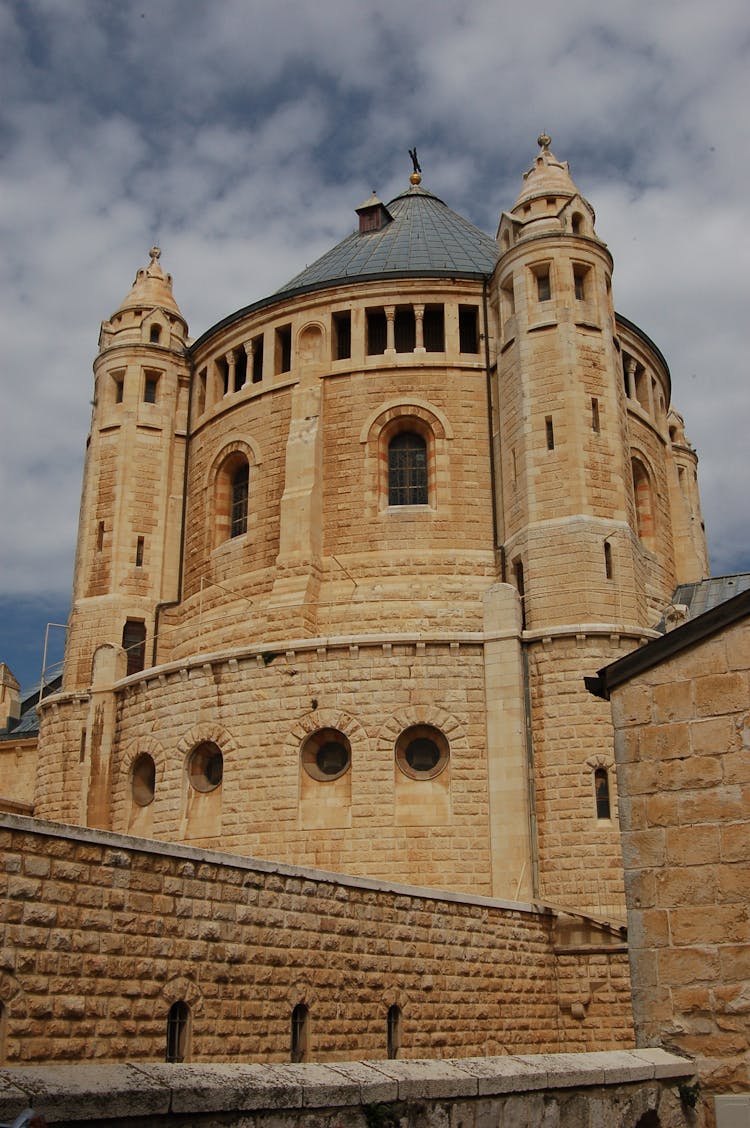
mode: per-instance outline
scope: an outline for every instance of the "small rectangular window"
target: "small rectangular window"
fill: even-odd
[[[79,756],[79,762],[83,763],[85,758],[86,744],[86,729],[82,727],[80,735]]]
[[[101,553],[103,549],[105,526],[105,522],[101,519],[98,523],[97,536],[97,552]]]
[[[124,394],[124,373],[117,373],[113,374],[114,394],[115,403],[119,404],[123,402]]]
[[[157,401],[157,392],[159,379],[158,375],[151,374],[147,374],[145,379],[143,399],[145,403],[155,404]]]
[[[143,564],[144,552],[144,537],[140,535],[137,539],[135,561],[135,566],[140,568]]]
[[[591,397],[591,421],[592,429],[595,433],[599,433],[600,431],[599,400],[595,397]]]
[[[205,409],[207,384],[207,369],[205,368],[199,372],[198,377],[196,404],[196,413],[198,417],[202,415]]]
[[[287,325],[276,328],[276,350],[275,354],[276,362],[275,368],[276,374],[281,374],[290,371],[291,367],[291,346],[292,340],[291,325]]]
[[[253,356],[252,383],[261,383],[263,374],[264,344],[263,334],[253,339]]]
[[[426,307],[423,316],[423,338],[426,351],[431,352],[445,352],[445,344],[444,311],[443,305]]]
[[[141,620],[134,620],[128,619],[123,627],[122,640],[122,646],[127,656],[127,676],[142,671],[145,665],[146,630],[145,622]]]
[[[549,269],[536,274],[537,294],[538,300],[541,302],[547,301],[551,299],[551,286]]]
[[[478,307],[460,305],[459,310],[459,347],[461,353],[477,354],[479,350]]]
[[[335,360],[351,358],[351,310],[335,312],[332,319],[333,337],[333,346],[332,357]]]
[[[545,419],[546,436],[547,450],[553,450],[555,446],[553,421],[551,416],[547,416]]]
[[[580,301],[586,300],[587,294],[587,281],[588,267],[580,265],[573,265],[573,274],[575,298]]]
[[[366,350],[368,355],[379,355],[385,353],[387,338],[387,327],[385,311],[381,308],[373,308],[366,311],[366,333],[367,337]]]

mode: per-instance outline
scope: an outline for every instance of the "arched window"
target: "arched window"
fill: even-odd
[[[215,477],[214,512],[214,547],[230,540],[247,534],[249,511],[249,463],[247,455],[241,450],[235,450],[225,458],[219,467]]]
[[[399,1053],[401,1042],[401,1008],[397,1005],[393,1005],[389,1007],[387,1015],[387,1055],[388,1059],[396,1059]]]
[[[160,341],[161,333],[161,326],[157,324],[152,324],[150,328],[149,339],[151,343],[157,343]]]
[[[133,763],[131,780],[132,796],[134,802],[137,806],[144,807],[150,805],[155,795],[156,765],[151,755],[147,753],[141,753]]]
[[[234,472],[231,483],[231,503],[230,536],[235,537],[247,533],[249,470],[248,462],[243,462]]]
[[[413,505],[426,505],[428,501],[428,489],[427,444],[423,435],[410,431],[402,431],[395,434],[388,444],[388,504],[392,506]]]
[[[291,1051],[290,1056],[292,1062],[302,1062],[308,1059],[309,1012],[308,1007],[301,1003],[294,1007],[291,1017]]]
[[[655,520],[653,494],[650,476],[644,464],[640,460],[633,458],[632,463],[632,471],[636,516],[636,529],[638,537],[647,548],[653,550],[655,543]]]
[[[179,1063],[187,1060],[189,1052],[190,1017],[190,1007],[183,1001],[177,1001],[170,1008],[167,1020],[166,1043],[166,1053],[165,1060],[170,1063]]]
[[[594,770],[594,786],[595,792],[596,814],[598,819],[611,819],[611,809],[608,773],[605,768],[600,767]]]
[[[191,786],[197,791],[206,793],[215,790],[223,781],[223,756],[219,747],[211,741],[204,741],[196,746],[190,755],[188,762],[188,776]]]
[[[334,728],[324,728],[316,731],[306,738],[301,750],[301,761],[304,769],[311,778],[323,782],[330,782],[344,775],[351,765],[351,745],[345,734]]]

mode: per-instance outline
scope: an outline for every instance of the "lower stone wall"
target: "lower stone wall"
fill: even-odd
[[[386,1057],[388,1008],[400,1007],[400,1058],[449,1057],[621,1048],[633,1041],[626,951],[619,932],[579,918],[577,935],[561,929],[555,913],[540,907],[380,883],[8,815],[0,816],[2,860],[0,971],[3,1052],[6,1063],[100,1060],[165,1061],[168,1015],[176,1003],[185,1003],[184,1060],[211,1062],[289,1062],[292,1010],[300,1004],[307,1008],[306,1058],[313,1061]]]
[[[657,1049],[631,1052],[465,1059],[459,1061],[375,1062],[274,1066],[121,1065],[0,1069],[0,1114],[6,1122],[30,1105],[50,1125],[106,1125],[110,1128],[155,1128],[172,1125],[212,1128],[221,1125],[242,1128],[437,1128],[604,1128],[704,1128],[703,1112],[689,1107],[693,1063]]]

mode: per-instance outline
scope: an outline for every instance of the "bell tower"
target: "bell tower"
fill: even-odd
[[[76,559],[73,603],[68,626],[63,690],[85,690],[91,682],[93,653],[103,644],[125,647],[129,674],[151,664],[155,612],[159,603],[175,599],[178,592],[189,375],[186,353],[187,325],[173,297],[171,276],[162,272],[159,247],[151,248],[149,265],[138,270],[133,286],[111,318],[102,323],[94,369],[95,385],[90,435],[88,439]]]
[[[498,362],[498,402],[502,467],[502,502],[505,550],[511,573],[524,598],[525,626],[530,629],[592,620],[639,622],[641,614],[635,589],[631,545],[627,425],[611,291],[612,257],[595,232],[593,209],[576,188],[565,162],[558,161],[550,149],[550,137],[539,137],[540,151],[510,212],[502,215],[497,236],[501,252],[495,278],[495,301],[502,333]]]

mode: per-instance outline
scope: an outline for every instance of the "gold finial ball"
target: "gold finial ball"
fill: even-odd
[[[551,144],[551,137],[547,133],[543,132],[538,136],[537,141],[538,145],[544,150],[548,150]]]
[[[421,174],[415,171],[410,176],[410,182],[413,186],[417,186],[421,184],[422,179]]]
[[[159,246],[155,245],[150,249],[149,255],[150,253],[151,263],[155,262],[159,259],[161,254],[161,250]]]

